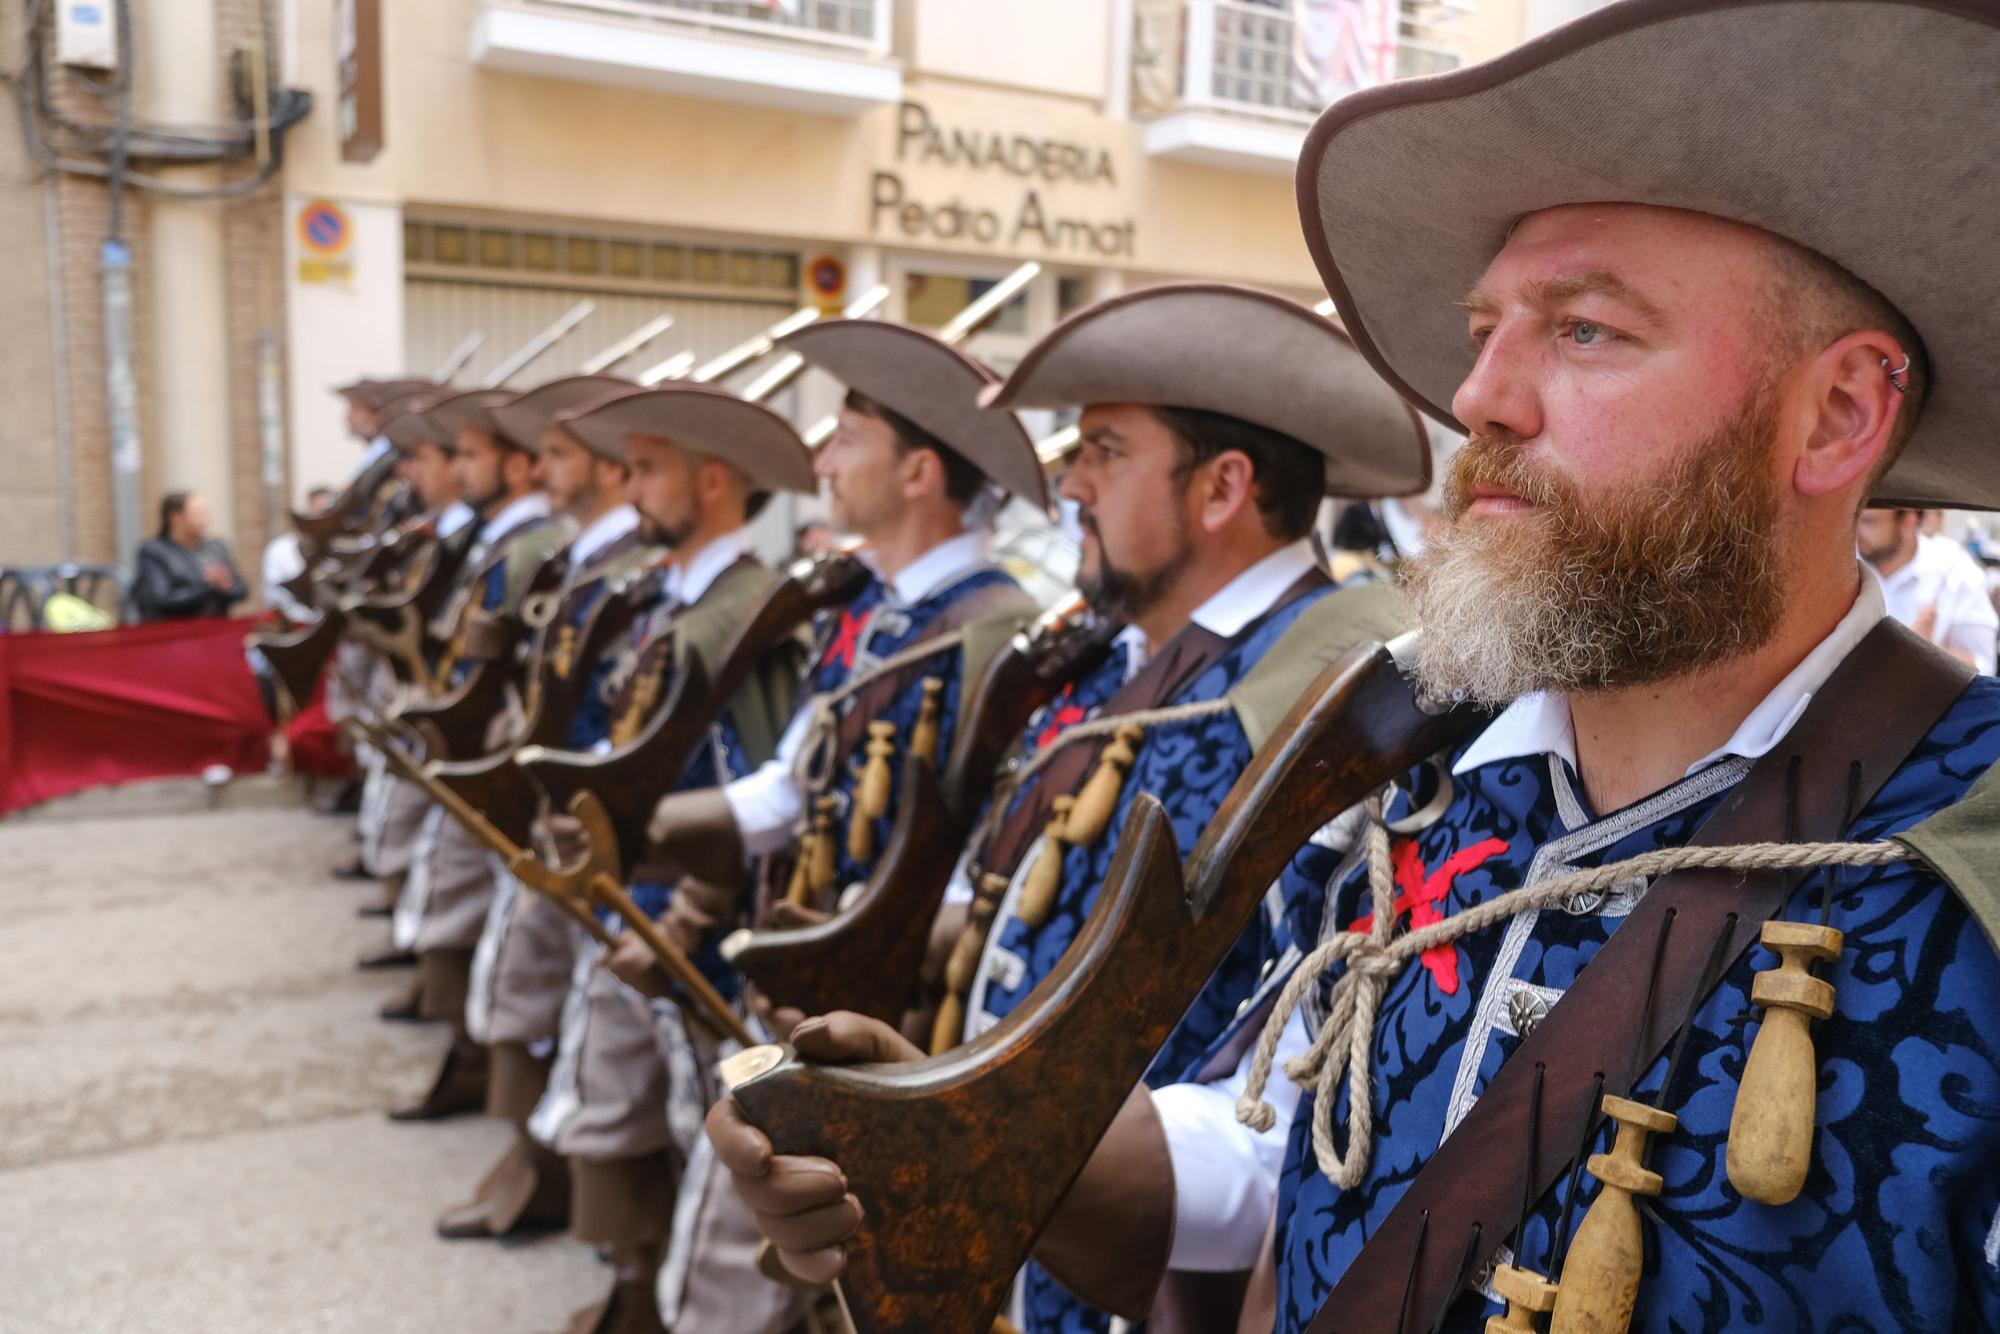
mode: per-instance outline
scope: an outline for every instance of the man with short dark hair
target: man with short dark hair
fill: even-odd
[[[1926,515],[1939,511],[1896,508],[1864,508],[1857,523],[1856,538],[1862,556],[1881,578],[1889,614],[1962,661],[1989,675],[1994,672],[2000,620],[1988,595],[1984,570],[1952,539],[1922,531]]]

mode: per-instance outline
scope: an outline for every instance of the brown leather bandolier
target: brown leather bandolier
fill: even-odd
[[[1812,870],[1777,872],[1689,870],[1660,877],[1561,999],[1500,1069],[1470,1112],[1436,1151],[1321,1305],[1308,1334],[1431,1328],[1460,1293],[1461,1277],[1486,1265],[1514,1227],[1523,1194],[1519,1174],[1494,1169],[1495,1146],[1520,1146],[1527,1138],[1532,1075],[1543,1070],[1543,1106],[1581,1107],[1602,1071],[1605,1093],[1627,1096],[1696,1008],[1696,991],[1728,913],[1737,917],[1712,976],[1722,979]],[[1860,765],[1853,811],[1862,810],[1973,679],[1971,670],[1893,621],[1883,620],[1836,669],[1781,745],[1759,760],[1699,828],[1689,845],[1724,846],[1783,838],[1790,767],[1798,764],[1795,841],[1842,840],[1852,764]],[[1566,1115],[1538,1119],[1533,1196],[1538,1199],[1566,1169],[1577,1138],[1574,1120]],[[1656,965],[1653,957],[1667,910],[1677,914]],[[1650,1016],[1637,1061],[1633,1054],[1642,1015]],[[1480,1240],[1467,1253],[1474,1226]]]

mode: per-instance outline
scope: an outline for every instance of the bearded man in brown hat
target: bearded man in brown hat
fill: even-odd
[[[2000,1047],[1988,1017],[2000,1011],[1990,779],[1966,797],[2000,754],[2000,687],[1885,621],[1880,587],[1856,559],[1852,525],[1863,503],[2000,508],[1988,430],[2000,406],[2000,318],[1987,242],[2000,191],[1988,159],[2000,109],[2000,11],[1990,4],[1626,1],[1479,68],[1365,91],[1332,106],[1307,140],[1299,175],[1307,242],[1351,332],[1379,369],[1429,412],[1471,433],[1452,469],[1445,525],[1406,575],[1423,633],[1410,657],[1423,694],[1500,709],[1491,724],[1398,782],[1385,803],[1387,859],[1372,887],[1367,847],[1326,859],[1322,942],[1296,977],[1192,1066],[1215,1089],[1208,1119],[1169,1137],[1177,1172],[1092,1201],[1108,1249],[1166,1208],[1179,1220],[1166,1264],[1250,1271],[1242,1330],[1474,1330],[1507,1307],[1507,1328],[1697,1330],[1785,1328],[1958,1329],[2000,1325]],[[741,1182],[794,1269],[824,1278],[861,1220],[854,1189],[820,1163],[764,1158]],[[1217,1190],[1179,1180],[1184,1152],[1259,1164]],[[1157,1281],[1162,1257],[1128,1255],[1143,1293]],[[1912,151],[1920,125],[1956,127]]]

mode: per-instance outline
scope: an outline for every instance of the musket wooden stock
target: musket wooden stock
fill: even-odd
[[[862,893],[836,917],[807,927],[740,932],[724,943],[724,955],[775,1002],[814,1014],[844,1008],[895,1024],[913,1001],[929,935],[952,872],[1007,747],[1017,739],[1033,714],[1103,654],[1119,627],[1074,610],[1069,621],[1017,635],[987,666],[939,787],[920,755],[905,760],[898,812],[889,843]]]
[[[522,685],[517,652],[530,630],[525,618],[526,599],[553,593],[561,585],[568,562],[561,552],[539,563],[524,593],[520,604],[502,613],[493,627],[492,640],[486,647],[486,656],[472,663],[465,680],[443,697],[410,705],[401,712],[412,721],[429,721],[442,741],[442,750],[431,755],[435,761],[463,760],[486,754],[490,723],[505,703],[508,684]]]
[[[1421,712],[1388,650],[1357,649],[1324,672],[1239,779],[1190,858],[1184,881],[1170,824],[1155,799],[1137,796],[1094,911],[1068,952],[1022,1007],[985,1034],[941,1056],[895,1066],[819,1067],[789,1055],[736,1085],[735,1098],[781,1153],[822,1155],[838,1163],[862,1205],[865,1222],[849,1250],[844,1288],[859,1334],[970,1334],[985,1329],[1032,1245],[1129,1093],[1297,849],[1326,821],[1470,730],[1478,720],[1468,711],[1436,716]]]
[[[796,564],[771,587],[752,615],[725,645],[711,683],[706,664],[692,654],[677,674],[666,703],[655,711],[641,735],[604,755],[540,749],[520,760],[558,809],[567,809],[579,792],[593,792],[602,800],[614,831],[622,866],[638,865],[646,849],[646,825],[656,802],[679,781],[721,710],[743,686],[759,661],[820,609],[852,600],[870,575],[852,555],[836,554]]]
[[[295,710],[303,709],[310,700],[314,689],[345,628],[346,616],[335,608],[323,612],[318,622],[283,633],[258,638],[254,645],[269,664]]]

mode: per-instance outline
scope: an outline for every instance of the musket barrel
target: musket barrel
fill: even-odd
[[[603,372],[623,361],[655,339],[675,323],[672,314],[661,314],[585,361],[577,372],[582,375],[591,375]]]
[[[579,302],[515,353],[500,364],[486,379],[484,388],[497,388],[548,351],[594,311],[596,304],[594,300],[587,298]]]

